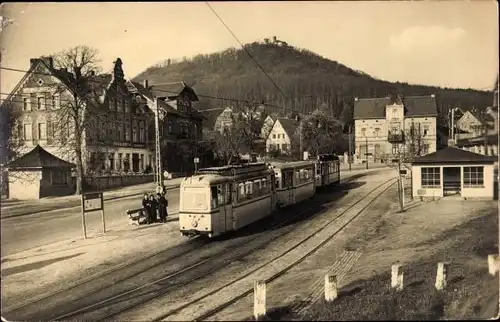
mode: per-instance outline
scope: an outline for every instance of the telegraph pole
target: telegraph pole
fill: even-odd
[[[160,111],[159,109],[158,98],[154,98],[154,102],[155,124],[155,164],[155,178],[156,188],[157,192],[162,192],[164,183],[161,154],[161,148],[160,125]]]
[[[351,161],[352,155],[352,125],[349,125],[349,129],[348,136],[349,140],[348,153],[348,157],[349,171],[351,171],[351,167],[352,159]]]

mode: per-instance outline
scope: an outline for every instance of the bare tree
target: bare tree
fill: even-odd
[[[83,156],[86,137],[91,131],[98,136],[106,130],[107,126],[100,110],[102,92],[106,85],[96,79],[95,76],[100,70],[97,50],[86,46],[77,46],[54,55],[54,68],[52,72],[62,81],[53,85],[55,93],[60,95],[60,107],[54,114],[53,127],[55,133],[51,135],[59,142],[54,142],[69,159],[73,159],[76,164],[76,194],[81,194],[84,177],[84,161]]]
[[[342,123],[338,120],[329,114],[326,107],[318,109],[302,120],[299,130],[295,136],[295,140],[300,140],[300,134],[302,134],[302,141],[303,149],[309,151],[312,155],[316,155],[324,153],[331,153],[338,152],[337,148],[344,145],[340,142],[344,140],[342,133]]]
[[[240,154],[244,151],[247,140],[245,132],[241,126],[241,123],[229,128],[223,128],[221,132],[213,132],[211,138],[214,142],[217,155],[224,160],[227,165],[229,165],[239,159]]]

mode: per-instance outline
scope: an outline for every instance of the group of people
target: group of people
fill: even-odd
[[[168,201],[162,193],[157,193],[157,198],[152,194],[149,195],[145,193],[142,202],[142,206],[144,210],[145,224],[149,224],[157,222],[166,223],[168,214],[167,208],[168,206]]]

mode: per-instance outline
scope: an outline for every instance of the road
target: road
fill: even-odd
[[[33,248],[64,240],[82,238],[83,234],[82,229],[81,213],[79,208],[72,208],[55,211],[33,214],[25,216],[2,219],[1,224],[1,232],[2,240],[1,255],[2,257]],[[111,232],[123,229],[129,225],[128,221],[128,217],[125,213],[127,209],[133,209],[141,207],[141,195],[128,198],[106,201],[104,205],[107,231]],[[101,232],[102,224],[100,212],[93,212],[86,214],[87,230],[89,235]],[[169,190],[167,195],[169,203],[169,213],[178,212],[179,194],[179,188]]]

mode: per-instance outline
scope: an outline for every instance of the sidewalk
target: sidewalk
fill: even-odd
[[[32,214],[49,211],[71,208],[80,206],[81,195],[71,195],[70,196],[54,197],[49,197],[37,200],[2,200],[1,214],[0,218],[4,219],[7,218]],[[130,186],[108,191],[104,191],[104,200],[106,201],[119,199],[141,195],[145,193],[153,193],[155,188],[154,183],[147,183],[138,185]],[[167,190],[178,188],[181,182],[184,178],[181,177],[164,181]]]

